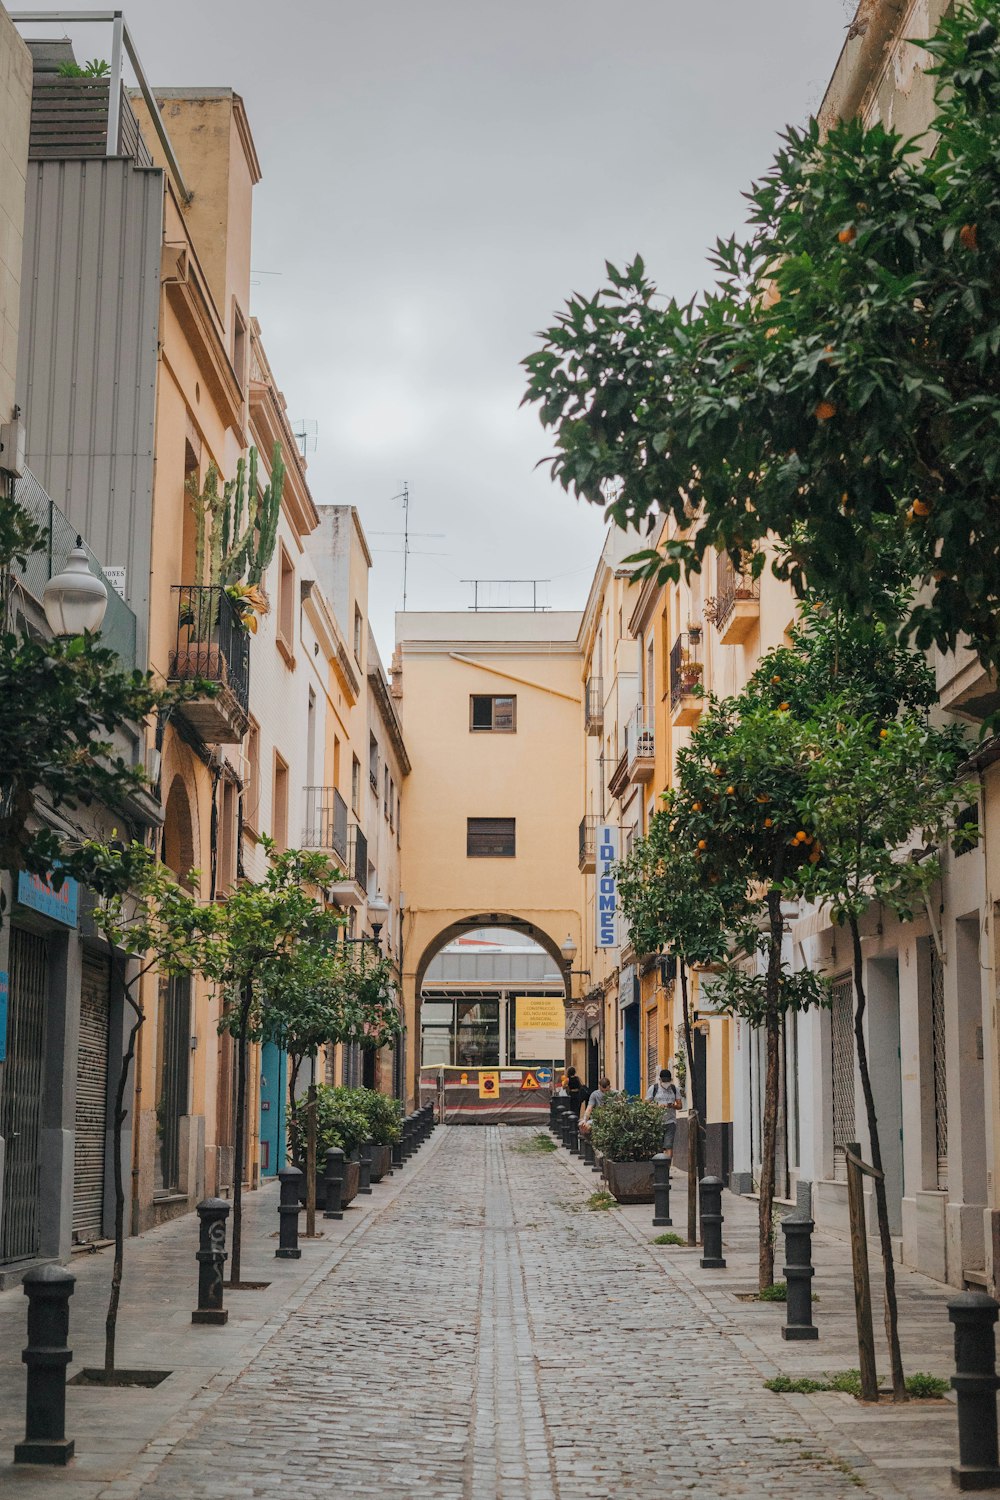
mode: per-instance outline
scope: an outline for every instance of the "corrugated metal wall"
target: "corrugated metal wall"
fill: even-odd
[[[140,667],[147,661],[149,582],[163,200],[163,173],[116,159],[29,162],[22,292],[18,395],[26,423],[28,466],[106,566],[126,566],[126,599],[138,620],[137,650]]]

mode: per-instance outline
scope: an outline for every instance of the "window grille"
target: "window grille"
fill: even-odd
[[[515,818],[467,818],[467,857],[515,857]]]
[[[931,1026],[932,1043],[934,1115],[936,1158],[936,1182],[938,1190],[946,1190],[948,1186],[948,1125],[944,983],[943,967],[935,945],[931,943],[930,952]]]
[[[658,1026],[657,1012],[655,1009],[647,1013],[646,1020],[646,1065],[647,1087],[657,1081],[659,1063],[657,1034]]]
[[[835,981],[832,991],[831,1020],[831,1053],[834,1160],[834,1175],[836,1180],[846,1181],[846,1167],[845,1146],[856,1139],[854,1042],[853,1023],[853,984],[850,975]]]

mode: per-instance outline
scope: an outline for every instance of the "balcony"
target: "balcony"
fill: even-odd
[[[959,646],[955,651],[935,653],[936,684],[941,707],[949,713],[969,722],[980,723],[1000,709],[1000,684],[996,671],[984,667],[974,652],[964,646]]]
[[[593,677],[588,680],[585,690],[585,731],[588,736],[599,735],[603,732],[604,714],[604,691],[602,677]]]
[[[178,599],[176,638],[169,662],[168,681],[177,684],[201,682],[215,684],[216,692],[210,696],[196,691],[181,703],[175,709],[206,744],[240,744],[249,726],[248,702],[249,684],[249,636],[225,590],[219,586],[185,585],[172,588]]]
[[[639,704],[625,725],[626,762],[628,779],[632,782],[642,784],[652,779],[655,767],[655,751],[654,732],[643,705]]]
[[[345,877],[329,886],[329,896],[340,907],[360,907],[366,899],[368,874],[367,841],[359,826],[355,825],[348,830]]]
[[[54,503],[29,470],[16,481],[16,502],[46,534],[42,549],[25,557],[23,568],[16,560],[11,567],[11,575],[40,603],[46,582],[64,569],[70,553],[77,544],[77,530]],[[105,574],[92,550],[84,543],[90,569],[106,585],[108,602],[100,633],[100,645],[114,652],[124,670],[131,671],[137,667],[136,618]]]
[[[582,873],[587,874],[596,872],[596,837],[597,815],[588,813],[581,821],[579,828],[579,868]]]
[[[677,726],[691,726],[697,723],[703,711],[704,701],[700,691],[702,685],[703,667],[701,657],[702,633],[700,628],[695,628],[678,636],[670,652],[670,700],[672,721]]]
[[[630,782],[628,771],[627,751],[623,751],[608,781],[608,791],[613,798],[620,799],[628,787]]]
[[[302,838],[302,847],[335,854],[346,867],[348,852],[348,812],[346,803],[335,787],[306,787],[304,791],[305,809],[305,819]]]
[[[747,640],[757,625],[760,611],[760,578],[752,576],[752,556],[746,556],[739,568],[735,567],[729,554],[724,552],[716,557],[716,596],[706,604],[705,614],[715,626],[723,645],[741,644]]]

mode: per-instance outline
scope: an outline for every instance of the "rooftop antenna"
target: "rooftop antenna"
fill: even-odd
[[[291,424],[293,435],[303,457],[316,450],[318,441],[318,422],[314,419],[307,419],[303,418],[295,420]]]

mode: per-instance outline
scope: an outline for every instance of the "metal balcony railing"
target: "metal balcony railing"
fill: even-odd
[[[724,633],[739,601],[760,601],[760,579],[752,575],[752,556],[746,555],[739,568],[735,567],[728,551],[717,555],[716,566],[716,596],[706,606],[706,613],[720,634]]]
[[[169,676],[171,681],[187,681],[199,679],[218,684],[230,691],[242,712],[247,712],[249,689],[249,636],[225,590],[216,585],[183,585],[172,588],[178,600],[176,643],[171,657]]]
[[[626,760],[629,767],[633,767],[637,760],[653,758],[655,748],[653,725],[648,720],[643,704],[639,703],[626,723],[625,728]]]
[[[701,656],[701,629],[679,634],[670,652],[670,701],[672,710],[676,709],[683,697],[690,695],[701,684],[703,671]]]
[[[65,568],[70,552],[76,545],[77,531],[29,470],[15,481],[15,501],[46,534],[43,548],[26,556],[23,568],[15,561],[10,572],[40,603],[46,582]],[[90,547],[84,542],[90,569],[107,587],[108,602],[100,633],[100,644],[116,653],[124,669],[131,671],[136,667],[136,617],[122,599],[104,573],[100,563]]]
[[[602,677],[591,677],[586,684],[585,693],[585,730],[588,735],[599,734],[603,730],[604,708],[604,691]]]
[[[579,864],[581,871],[594,870],[596,857],[596,836],[597,814],[587,814],[581,821],[579,828]]]
[[[305,807],[305,819],[302,843],[304,848],[335,852],[346,864],[348,849],[348,809],[345,801],[335,787],[306,787],[304,791]]]

